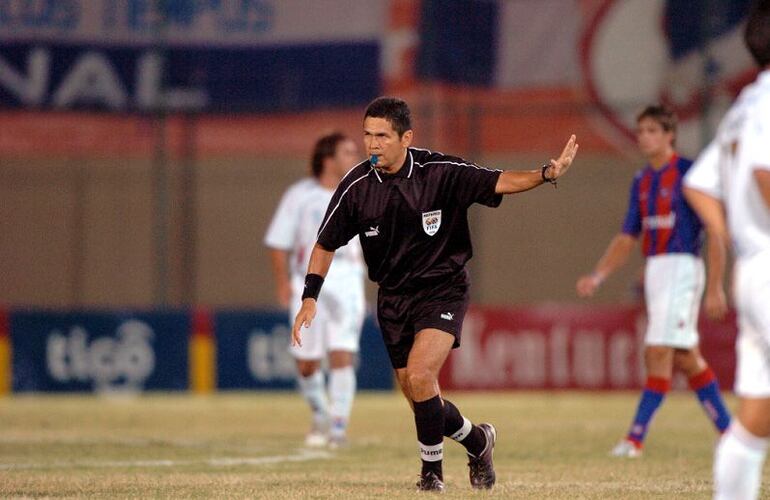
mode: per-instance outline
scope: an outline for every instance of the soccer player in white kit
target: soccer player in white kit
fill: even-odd
[[[710,236],[725,242],[731,237],[735,260],[733,291],[738,315],[739,334],[736,343],[737,362],[735,390],[740,399],[737,414],[715,451],[714,468],[714,498],[720,500],[736,499],[747,500],[758,498],[762,476],[762,469],[770,438],[770,1],[762,0],[755,4],[748,18],[745,35],[746,44],[762,70],[755,82],[745,88],[721,122],[714,140],[703,152],[685,179],[685,194],[703,221]],[[717,255],[707,261],[709,273],[722,274],[724,255]]]
[[[621,233],[615,236],[591,274],[581,277],[576,286],[578,294],[583,297],[590,296],[610,274],[626,262],[637,240],[641,239],[643,253],[646,259],[644,284],[648,323],[645,339],[645,365],[647,378],[628,434],[611,451],[612,456],[635,458],[641,456],[645,437],[654,416],[669,391],[673,369],[681,370],[688,378],[689,384],[717,431],[724,432],[729,425],[730,416],[723,402],[716,377],[699,351],[697,325],[699,307],[704,285],[703,263],[700,257],[702,225],[682,196],[682,179],[693,163],[679,156],[674,149],[676,134],[676,116],[667,107],[652,105],[644,109],[637,117],[637,139],[640,150],[648,161],[647,165],[637,173],[632,183],[629,205]],[[723,295],[712,301],[706,300],[706,308],[710,315],[717,316],[724,313],[726,302]],[[715,288],[714,283],[709,282],[709,289]]]
[[[318,313],[302,346],[291,346],[290,351],[297,363],[299,390],[311,408],[313,416],[311,430],[306,438],[306,445],[338,447],[346,444],[346,431],[356,388],[354,359],[359,347],[360,334],[364,317],[364,270],[360,245],[357,238],[339,250],[329,272],[323,292],[318,301]],[[301,304],[305,273],[320,224],[337,185],[344,176],[356,163],[358,152],[355,142],[340,133],[333,133],[322,137],[316,143],[311,162],[312,175],[293,184],[284,194],[271,222],[264,241],[271,250],[272,265],[279,304],[290,308],[289,317],[294,318]],[[324,375],[321,365],[325,358],[329,362],[328,394]]]

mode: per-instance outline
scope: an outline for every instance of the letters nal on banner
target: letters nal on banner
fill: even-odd
[[[379,94],[381,44],[386,3],[378,0],[243,0],[211,1],[111,0],[0,0],[0,108],[83,109],[113,111],[151,111],[162,109],[174,111],[251,112],[301,110],[333,106],[360,106]],[[346,15],[339,15],[342,6]]]

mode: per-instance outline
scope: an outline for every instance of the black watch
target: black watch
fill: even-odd
[[[557,185],[557,180],[554,178],[550,178],[546,176],[546,172],[548,168],[552,166],[551,164],[544,164],[541,168],[541,176],[543,181],[551,184],[555,186]]]

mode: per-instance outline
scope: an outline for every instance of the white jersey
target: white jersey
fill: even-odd
[[[307,178],[294,183],[284,194],[269,226],[264,242],[268,247],[289,252],[291,281],[293,288],[302,288],[311,253],[317,239],[317,233],[334,191],[325,188],[314,178]],[[324,289],[359,291],[363,297],[363,278],[365,272],[360,244],[357,236],[345,246],[337,250],[324,284]]]
[[[686,186],[706,193],[722,200],[726,208],[728,225],[737,259],[746,258],[761,252],[770,252],[770,212],[759,191],[754,175],[756,169],[770,170],[770,70],[764,70],[755,82],[745,88],[722,121],[715,138],[700,156],[683,181]]]
[[[770,210],[761,195],[754,174],[757,169],[770,170],[770,70],[763,71],[754,83],[744,89],[721,123],[715,139],[703,153],[685,178],[685,185],[721,199],[727,212],[727,220],[736,256],[733,288],[738,316],[739,332],[736,344],[737,364],[734,390],[740,397],[755,398],[770,398],[770,283]]]

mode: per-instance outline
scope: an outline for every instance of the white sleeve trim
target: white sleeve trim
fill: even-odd
[[[420,168],[433,164],[449,164],[457,166],[473,167],[479,170],[483,170],[493,172],[503,172],[499,169],[493,169],[482,167],[472,163],[468,163],[456,162],[445,160],[440,161],[430,161],[422,164],[418,163],[417,164]]]

